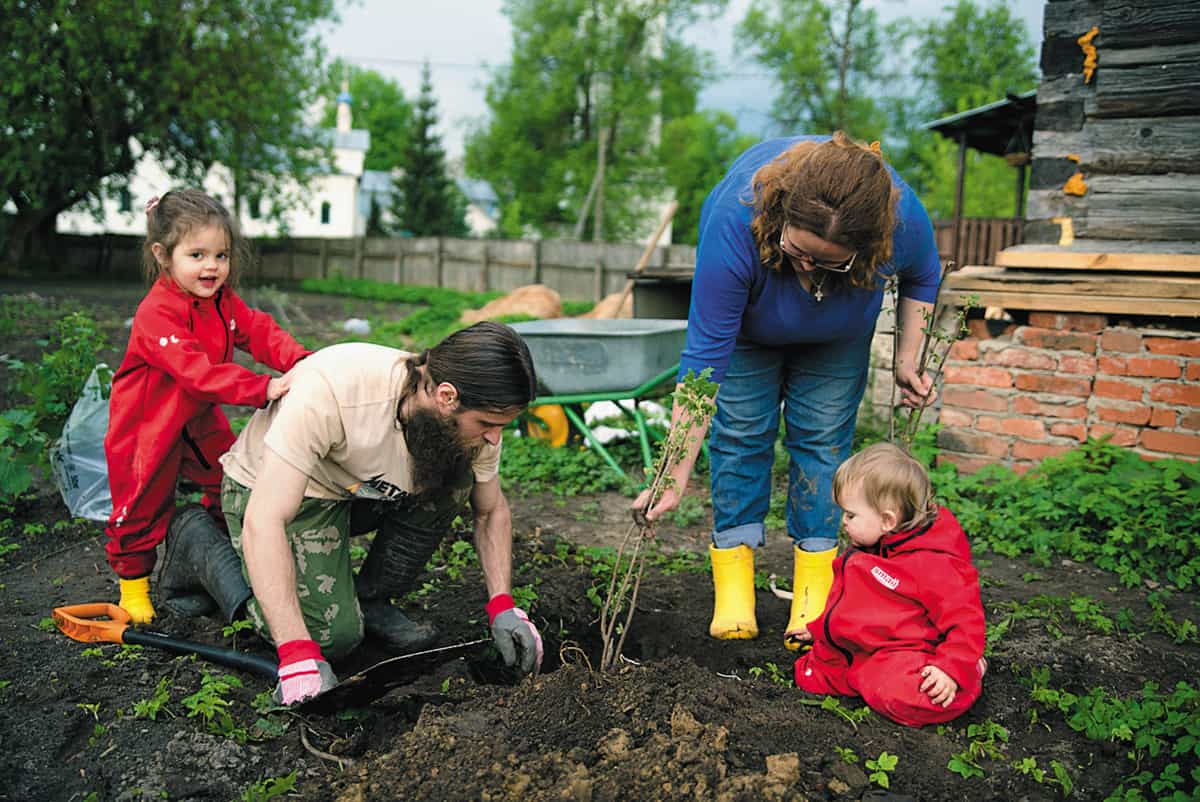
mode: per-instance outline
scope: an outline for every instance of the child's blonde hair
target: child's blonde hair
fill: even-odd
[[[153,244],[160,244],[169,256],[178,243],[195,228],[214,225],[224,228],[229,244],[229,275],[224,284],[235,288],[242,264],[249,261],[249,251],[242,237],[236,220],[220,202],[200,190],[183,189],[171,191],[147,204],[147,233],[143,249],[143,270],[148,284],[156,281],[165,270],[153,254]]]
[[[882,442],[864,448],[841,464],[835,474],[833,485],[834,500],[840,504],[842,496],[851,487],[859,487],[865,499],[877,513],[893,509],[899,520],[895,531],[906,531],[922,527],[931,521],[936,514],[931,483],[924,466],[900,448],[890,443]]]

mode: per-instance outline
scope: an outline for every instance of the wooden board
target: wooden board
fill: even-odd
[[[1153,299],[1140,301],[1125,297],[1103,296],[1087,296],[1062,293],[988,292],[975,292],[943,288],[943,297],[951,304],[960,305],[966,296],[976,296],[980,305],[1001,307],[1011,309],[1125,315],[1200,318],[1200,301],[1189,299]]]
[[[1089,179],[1087,232],[1091,237],[1137,240],[1200,240],[1200,174],[1169,173],[1164,175],[1096,175]]]
[[[1020,246],[999,252],[996,258],[996,266],[1055,270],[1120,271],[1186,273],[1200,273],[1200,253],[1123,253],[1115,250],[1095,251],[1080,251],[1045,247],[1033,249],[1028,246]]]
[[[1195,32],[1185,33],[1186,40],[1181,44],[1166,46],[1157,45],[1124,49],[1106,47],[1098,51],[1098,65],[1102,70],[1106,67],[1119,67],[1152,64],[1162,64],[1173,61],[1191,61],[1200,60],[1200,42],[1191,41],[1195,36]],[[1161,36],[1163,32],[1159,30],[1154,32],[1155,36]]]
[[[1104,117],[1137,117],[1196,114],[1200,112],[1200,61],[1176,61],[1159,64],[1118,68],[1104,68],[1101,63],[1096,93],[1096,115]],[[1057,126],[1042,126],[1039,109],[1038,127],[1052,128]],[[1068,130],[1057,125],[1060,130]]]
[[[1058,2],[1046,3],[1043,15],[1043,35],[1047,37],[1060,36],[1077,37],[1087,32],[1093,25],[1100,25],[1102,3],[1098,0],[1059,0]]]
[[[1200,5],[1192,0],[1110,0],[1102,4],[1100,26],[1102,49],[1119,48],[1186,43],[1194,40],[1195,32],[1200,25]]]
[[[629,279],[644,279],[648,281],[661,280],[667,281],[692,280],[695,268],[691,265],[669,265],[665,267],[648,267],[640,272],[630,272],[626,274]]]
[[[944,286],[958,290],[1077,294],[1091,296],[1113,296],[1138,300],[1157,299],[1189,299],[1200,300],[1200,276],[1191,277],[1090,272],[1078,273],[1025,271],[994,267],[966,267],[949,275]]]
[[[1081,155],[1086,166],[1112,173],[1200,173],[1200,117],[1196,116],[1120,119],[1095,119],[1088,124],[1089,146]]]

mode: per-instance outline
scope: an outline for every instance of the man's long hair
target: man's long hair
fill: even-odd
[[[459,402],[464,409],[502,412],[516,408],[523,409],[537,396],[537,380],[532,358],[527,343],[509,326],[491,321],[482,321],[448,336],[436,346],[410,358],[404,396],[414,393],[422,382],[429,391],[442,382],[450,383],[457,389]]]

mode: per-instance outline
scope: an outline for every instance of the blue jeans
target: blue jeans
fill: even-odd
[[[718,548],[755,547],[765,544],[765,519],[769,511],[774,444],[778,434],[781,402],[786,426],[784,442],[790,457],[786,530],[795,544],[807,551],[822,551],[835,547],[841,514],[832,497],[832,478],[839,464],[849,457],[858,408],[866,387],[871,333],[854,341],[771,347],[739,342],[720,388],[710,437],[711,491],[714,520],[713,544]]]

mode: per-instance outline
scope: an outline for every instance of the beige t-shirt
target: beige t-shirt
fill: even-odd
[[[372,344],[348,343],[323,348],[297,364],[290,390],[284,397],[255,413],[229,452],[220,458],[226,474],[246,487],[254,488],[266,447],[309,477],[305,497],[342,500],[353,496],[380,499],[395,498],[413,492],[411,457],[396,414],[405,377],[407,352]],[[488,481],[498,475],[500,448],[485,443],[472,465],[476,483]]]

